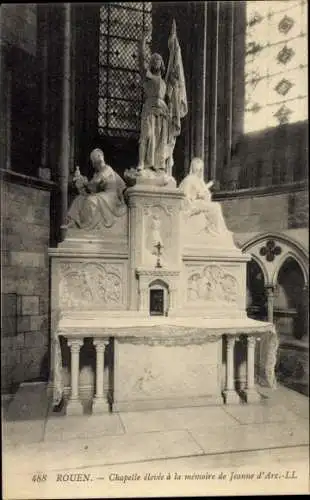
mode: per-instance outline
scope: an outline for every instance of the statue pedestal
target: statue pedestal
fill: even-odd
[[[164,309],[165,313],[178,306],[178,293],[182,263],[181,250],[182,243],[180,238],[181,230],[180,226],[181,222],[180,214],[182,201],[185,195],[177,189],[137,183],[136,185],[127,190],[130,217],[129,222],[130,231],[129,248],[130,269],[129,274],[130,300],[130,309],[150,313],[150,295],[152,287],[156,286],[162,289],[164,296],[167,300]],[[162,247],[161,255],[157,255],[156,246],[160,240]]]
[[[149,168],[147,168],[140,170],[133,168],[124,171],[124,176],[129,186],[138,185],[153,187],[165,187],[169,189],[176,188],[176,180],[171,176],[167,174],[161,170],[156,170]]]

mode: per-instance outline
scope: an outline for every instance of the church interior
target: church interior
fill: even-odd
[[[307,2],[303,0],[257,1],[56,3],[36,4],[2,4],[0,12],[0,66],[1,274],[1,366],[3,466],[2,473],[8,498],[51,498],[46,486],[53,487],[54,498],[70,498],[79,480],[80,495],[89,488],[87,470],[99,488],[104,475],[107,495],[134,494],[134,476],[124,482],[124,475],[135,472],[158,474],[179,471],[182,478],[189,472],[211,469],[249,471],[270,463],[270,470],[297,470],[298,482],[269,482],[269,492],[308,492],[309,353],[308,308],[309,279],[308,258],[308,115]],[[139,67],[139,41],[146,32],[146,54],[157,53],[170,68],[168,40],[173,20],[182,57],[187,105],[175,143],[171,173],[178,187],[190,173],[193,158],[201,159],[203,183],[210,186],[213,206],[219,206],[245,271],[244,281],[245,313],[249,319],[273,326],[277,341],[273,388],[260,384],[259,373],[255,370],[255,383],[261,403],[213,404],[196,403],[177,406],[127,406],[122,399],[112,412],[92,414],[85,403],[83,415],[69,414],[61,403],[55,408],[51,395],[51,381],[54,374],[54,307],[58,290],[58,274],[66,271],[64,258],[78,259],[90,254],[93,267],[98,256],[84,236],[83,247],[76,247],[76,233],[69,233],[67,213],[77,195],[74,179],[78,168],[89,179],[93,173],[91,152],[101,150],[120,183],[126,181],[126,173],[137,169],[140,152],[144,90]],[[88,345],[85,341],[80,364],[72,346],[67,375],[76,369],[79,380],[97,387],[97,398],[103,379],[96,373],[110,355],[129,363],[124,379],[144,360],[142,346],[136,361],[122,340],[105,353],[95,342],[97,369],[92,371],[86,362]],[[211,482],[184,481],[181,492],[170,485],[172,494],[203,494],[213,492]],[[110,228],[114,239],[108,251],[122,255],[121,223]],[[166,298],[166,284],[156,279],[149,296]],[[195,361],[194,346],[178,362],[186,367]],[[132,214],[141,194],[132,192],[127,196]],[[256,369],[264,353],[256,341],[253,362]],[[260,482],[242,483],[247,492],[260,492]],[[120,278],[128,283],[129,297],[133,295],[129,268]],[[166,491],[168,481],[156,481],[155,495]],[[171,195],[173,217],[179,213],[177,195]],[[225,495],[236,494],[241,486],[230,482]],[[139,483],[139,497],[148,494],[147,480]],[[146,358],[145,381],[152,381],[152,374]],[[139,232],[127,244],[138,247]],[[159,268],[161,242],[159,248],[154,264]],[[175,279],[176,271],[169,271],[167,281]],[[168,379],[170,354],[165,354]],[[137,219],[130,215],[129,232]],[[139,278],[142,283],[148,273],[142,270]],[[21,482],[15,480],[17,463]],[[193,380],[200,378],[196,366]],[[118,290],[114,282],[110,281],[111,290]],[[166,280],[162,269],[157,274]],[[82,297],[76,308],[83,307]]]

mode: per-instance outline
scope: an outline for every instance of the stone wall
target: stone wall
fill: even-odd
[[[309,223],[309,195],[308,191],[304,191],[290,194],[288,200],[288,225],[289,229],[297,228],[301,228],[308,227]]]
[[[304,227],[308,227],[308,194],[306,190],[302,190],[294,193],[271,193],[263,195],[256,195],[250,194],[237,197],[223,197],[219,195],[216,197],[221,203],[228,229],[236,233],[240,232],[244,233],[249,232],[280,232],[283,230]]]
[[[47,251],[49,244],[50,220],[50,192],[45,190],[7,182],[2,182],[2,319],[2,339],[1,363],[2,371],[2,390],[6,392],[12,391],[15,384],[40,378],[47,378],[48,343],[49,291],[49,272]]]

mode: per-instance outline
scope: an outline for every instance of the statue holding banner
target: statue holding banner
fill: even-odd
[[[187,101],[183,65],[180,47],[176,32],[176,25],[174,20],[168,42],[170,54],[166,75],[164,62],[160,54],[153,53],[148,62],[146,56],[146,43],[147,33],[142,37],[140,49],[140,68],[144,83],[144,91],[145,99],[142,110],[139,146],[139,161],[138,170],[151,169],[156,172],[172,176],[173,158],[173,153],[177,136],[181,133],[181,120],[187,113]]]

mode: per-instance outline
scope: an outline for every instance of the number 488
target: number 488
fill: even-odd
[[[46,481],[47,477],[47,475],[42,473],[37,473],[32,476],[32,481],[35,482],[40,482],[38,483]]]

